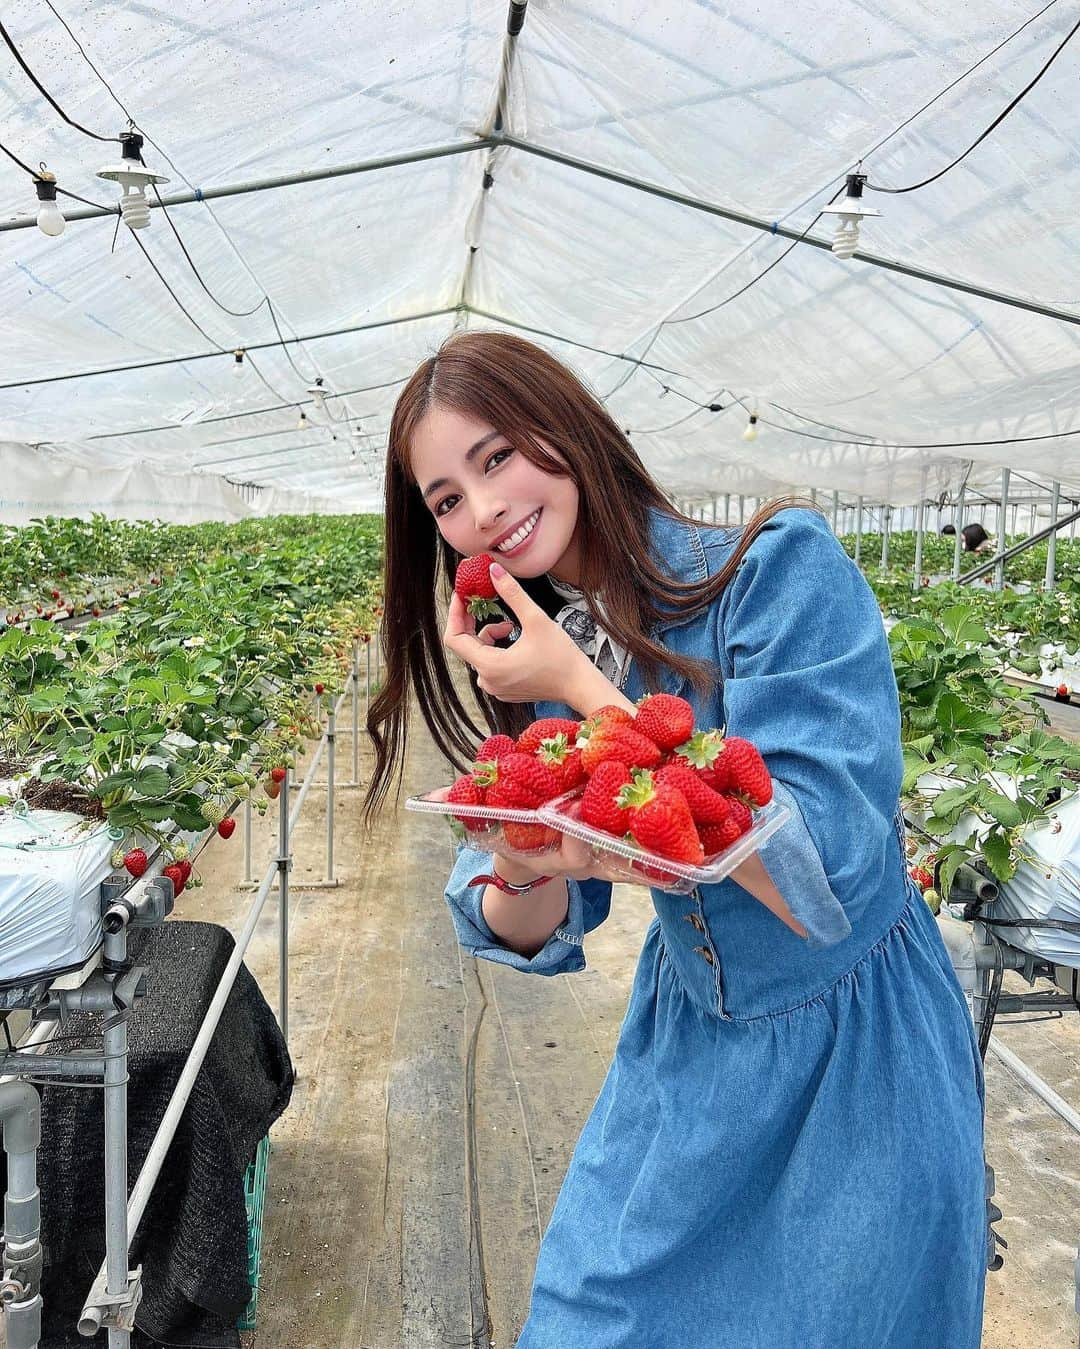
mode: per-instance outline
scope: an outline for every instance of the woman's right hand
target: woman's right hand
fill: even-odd
[[[523,884],[541,875],[580,881],[594,879],[618,883],[628,883],[623,872],[610,866],[601,858],[597,858],[587,844],[566,834],[561,834],[558,849],[541,854],[517,852],[501,844],[493,859],[499,874],[512,883]]]

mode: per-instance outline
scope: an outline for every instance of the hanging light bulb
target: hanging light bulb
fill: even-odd
[[[310,423],[303,409],[300,409],[297,425],[297,430],[301,431],[305,431],[309,429]]]
[[[36,193],[40,204],[37,216],[37,224],[44,234],[51,237],[57,237],[63,233],[66,222],[56,203],[57,191],[55,176],[42,165],[39,173],[34,179]]]
[[[821,214],[834,214],[840,218],[831,249],[836,256],[846,260],[853,256],[859,245],[859,232],[861,220],[866,217],[879,217],[881,212],[865,204],[862,195],[867,176],[861,173],[847,174],[845,196],[839,203],[823,207]]]
[[[751,413],[749,417],[748,423],[742,434],[742,439],[747,442],[754,442],[758,437],[758,428],[757,430],[758,417],[756,413]]]
[[[315,383],[306,390],[313,401],[314,407],[314,413],[324,417],[326,413],[325,392],[323,388],[324,379],[320,376],[315,379]]]
[[[234,352],[234,363],[232,369],[232,374],[235,379],[239,380],[244,375],[244,365],[245,349],[236,349]]]
[[[125,224],[133,230],[148,227],[150,223],[150,213],[144,190],[148,184],[168,182],[168,177],[148,170],[142,160],[142,148],[145,140],[137,131],[121,132],[122,161],[118,164],[110,165],[98,171],[97,176],[120,183],[123,190],[120,205],[121,214]]]

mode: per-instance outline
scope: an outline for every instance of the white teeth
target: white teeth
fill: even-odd
[[[520,544],[532,531],[540,514],[539,509],[511,536],[496,546],[497,551],[509,551]]]

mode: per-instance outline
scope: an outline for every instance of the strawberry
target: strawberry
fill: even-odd
[[[495,734],[484,740],[477,750],[474,756],[474,763],[483,763],[496,760],[502,757],[506,754],[515,752],[516,747],[514,741],[510,736],[503,734]]]
[[[682,792],[686,799],[696,824],[722,824],[730,814],[729,805],[721,795],[706,784],[698,772],[682,763],[672,763],[658,769],[655,775],[657,781],[668,783]]]
[[[536,852],[548,849],[558,842],[559,835],[556,831],[545,825],[508,821],[502,823],[502,835],[507,846],[517,852]]]
[[[553,772],[560,782],[560,790],[564,792],[571,791],[583,781],[586,775],[582,759],[582,752],[570,741],[564,732],[542,741],[535,753],[540,762]]]
[[[487,788],[486,803],[493,806],[530,809],[561,794],[561,779],[535,756],[517,752],[505,756],[495,763],[495,781]]]
[[[1062,701],[1069,701],[1070,695],[1069,687],[1063,683],[1057,686],[1055,692],[1055,699]]]
[[[173,882],[174,896],[179,896],[185,887],[186,882],[182,869],[179,864],[172,864],[163,869],[162,874]]]
[[[184,858],[175,860],[175,865],[179,868],[182,874],[183,883],[186,885],[192,873],[192,864],[189,859]]]
[[[120,847],[113,850],[110,859],[111,865],[115,870],[119,870],[124,864],[125,853]]]
[[[265,784],[266,795],[272,800],[276,799],[280,796],[281,790],[281,783],[271,778],[269,782]]]
[[[51,598],[56,601],[61,600],[61,593],[57,590],[51,590]]]
[[[498,603],[498,595],[490,576],[490,568],[494,560],[488,552],[464,559],[458,566],[455,577],[454,588],[470,613],[477,618],[485,618],[502,615]]]
[[[232,836],[236,826],[235,818],[229,816],[222,819],[217,826],[217,831],[220,837],[227,840]]]
[[[640,846],[669,860],[699,865],[705,855],[686,799],[677,788],[656,781],[652,773],[646,769],[632,773],[632,781],[620,791],[618,802],[630,810],[629,833]]]
[[[669,750],[681,745],[692,735],[694,727],[694,714],[691,705],[683,698],[663,692],[645,696],[634,719],[634,727],[664,750]]]
[[[534,753],[540,746],[542,742],[562,734],[567,738],[568,742],[573,743],[580,728],[580,722],[562,718],[543,718],[532,723],[517,739],[516,748],[523,753]]]
[[[123,858],[123,865],[132,877],[139,878],[146,872],[148,865],[148,856],[142,848],[133,848],[126,853]]]
[[[708,786],[719,792],[727,788],[726,774],[722,770],[720,759],[725,740],[719,730],[699,731],[690,736],[686,742],[677,747],[673,762],[684,764],[696,770]]]
[[[273,767],[270,772],[271,779],[274,783],[279,785],[284,782],[286,775],[286,769],[283,767]]]
[[[472,774],[465,774],[456,779],[449,791],[446,799],[453,804],[476,806],[485,804],[485,791]],[[453,816],[455,820],[471,829],[481,830],[491,827],[483,819]]]
[[[737,837],[740,837],[751,829],[753,822],[752,812],[746,802],[739,796],[725,794],[724,798],[728,805],[730,813],[729,818],[733,820],[738,830]]]
[[[208,824],[218,826],[224,819],[226,813],[219,803],[209,800],[204,800],[200,806],[200,813],[202,817]]]
[[[661,757],[661,751],[654,743],[628,725],[602,722],[588,733],[583,745],[580,736],[578,743],[582,750],[582,764],[589,775],[605,760],[615,759],[624,763],[630,768],[651,768],[657,765]]]
[[[630,769],[619,760],[608,760],[598,765],[588,782],[581,799],[580,811],[583,822],[593,827],[620,837],[628,831],[629,817],[627,809],[619,804],[619,795],[622,788],[632,782]]]
[[[745,739],[729,736],[724,739],[720,770],[727,778],[725,789],[745,797],[755,806],[762,807],[771,801],[773,793],[771,777],[760,753],[755,746]]]
[[[919,866],[911,867],[909,873],[921,893],[933,887],[933,875],[923,867]]]
[[[318,681],[314,686],[314,691],[317,696],[321,696],[325,690],[325,685]]]

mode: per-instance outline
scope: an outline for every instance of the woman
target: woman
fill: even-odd
[[[897,693],[880,615],[868,586],[817,513],[774,502],[740,531],[704,527],[676,513],[605,409],[564,366],[535,346],[505,334],[469,333],[451,338],[406,384],[392,418],[386,476],[385,646],[389,677],[368,718],[378,757],[367,806],[374,810],[402,759],[411,691],[439,748],[464,765],[482,736],[455,691],[443,646],[466,663],[488,728],[516,732],[535,716],[582,715],[659,688],[689,697],[699,726],[722,726],[760,747],[791,820],[727,880],[686,897],[653,889],[656,916],[646,936],[613,1064],[578,1143],[541,1248],[522,1349],[978,1349],[986,1250],[981,1069],[970,1019],[931,914],[908,878],[898,795],[901,771]],[[550,975],[584,968],[583,937],[609,914],[611,881],[580,846],[569,840],[542,858],[461,850],[446,892],[464,949],[526,972]],[[495,585],[521,630],[514,643],[509,621],[480,631],[455,597],[440,641],[435,603],[463,555],[493,553]],[[755,898],[780,892],[786,924]]]

